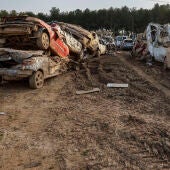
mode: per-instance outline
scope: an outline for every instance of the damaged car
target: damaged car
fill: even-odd
[[[133,49],[132,52],[132,56],[134,56],[142,60],[143,59],[151,59],[163,63],[164,69],[170,68],[170,24],[160,25],[161,24],[149,23],[144,34],[140,34],[137,38]]]
[[[69,51],[68,47],[60,36],[59,31],[54,30],[50,25],[41,20],[37,18],[25,16],[18,16],[14,17],[4,17],[1,19],[0,28],[0,47],[17,49],[20,50],[31,50],[29,49],[35,50],[39,50],[50,51],[53,55],[57,55],[61,57],[65,57],[69,55]]]
[[[68,58],[54,57],[50,57],[46,55],[45,55],[43,51],[24,51],[5,48],[0,48],[0,80],[3,81],[3,80],[8,81],[13,80],[28,79],[29,84],[30,88],[35,89],[41,88],[44,84],[44,80],[51,77],[56,76],[63,73],[67,71]]]
[[[162,25],[158,24],[150,23],[147,28],[146,31],[146,35],[148,50],[151,56],[157,61],[164,63],[164,68],[170,68],[170,24]]]
[[[12,48],[20,50],[25,50],[29,49],[36,50],[43,50],[48,52],[52,55],[57,55],[61,57],[65,57],[69,55],[75,55],[82,56],[84,51],[87,51],[89,55],[95,55],[99,53],[99,38],[95,32],[91,32],[77,25],[60,22],[52,22],[48,24],[41,20],[37,18],[25,16],[17,16],[15,17],[5,17],[1,19],[0,28],[0,47],[8,48]]]
[[[29,80],[30,87],[35,89],[43,86],[45,79],[55,76],[62,73],[66,71],[72,63],[79,65],[89,57],[93,57],[98,56],[105,53],[105,49],[103,45],[99,43],[99,38],[95,32],[91,32],[79,26],[71,24],[64,23],[54,22],[48,24],[41,20],[37,18],[25,16],[17,16],[13,17],[5,17],[1,19],[0,28],[0,80],[3,81],[16,80],[25,78]]]

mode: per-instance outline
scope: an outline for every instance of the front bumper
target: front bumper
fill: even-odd
[[[15,69],[1,68],[0,69],[0,76],[3,77],[3,78],[9,80],[7,79],[14,80],[20,78],[25,78],[31,76],[33,72],[33,70],[27,70]]]

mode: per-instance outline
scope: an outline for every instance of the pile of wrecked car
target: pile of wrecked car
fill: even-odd
[[[154,60],[160,62],[162,62],[164,65],[164,69],[170,68],[170,24],[163,25],[151,23],[147,26],[145,33],[143,34],[139,34],[136,40],[134,47],[132,51],[132,56],[136,57],[140,60],[144,60],[142,59],[149,60]]]
[[[40,19],[26,16],[18,16],[16,17],[6,17],[2,18],[0,25],[0,81],[5,80],[15,80],[24,78],[28,78],[30,87],[35,89],[42,87],[46,78],[52,77],[67,71],[67,64],[71,61],[79,62],[89,57],[93,57],[98,56],[105,53],[104,45],[100,44],[99,39],[96,33],[86,30],[79,26],[60,22],[52,22],[50,25],[41,20]]]

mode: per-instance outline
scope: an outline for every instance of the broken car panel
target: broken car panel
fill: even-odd
[[[135,56],[141,58],[139,59],[144,59],[153,58],[157,61],[164,63],[164,68],[170,68],[170,26],[169,24],[163,25],[151,23],[147,26],[145,33],[142,35],[143,34],[138,35],[135,45],[132,51],[132,54]]]

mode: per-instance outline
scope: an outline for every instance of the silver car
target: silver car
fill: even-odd
[[[65,67],[68,61],[66,59],[58,57],[51,57],[47,55],[43,54],[43,51],[26,51],[16,50],[5,48],[0,48],[0,81],[21,80],[19,79],[27,78],[29,81],[29,86],[34,89],[40,88],[43,86],[44,82],[45,79],[58,75],[64,72],[64,70],[67,71],[67,67]]]
[[[132,50],[134,45],[134,43],[132,39],[127,39],[123,40],[123,41],[121,45],[121,49],[126,50]]]

